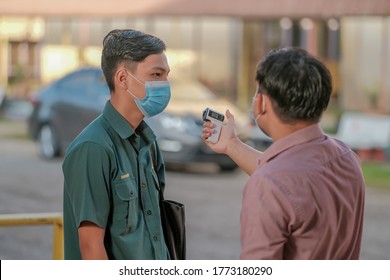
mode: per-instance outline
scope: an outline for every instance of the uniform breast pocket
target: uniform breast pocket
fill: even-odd
[[[138,198],[138,191],[136,186],[135,179],[128,178],[114,183],[114,187],[115,191],[113,209],[113,220],[116,225],[117,223],[117,228],[121,234],[126,234],[132,232],[136,229],[138,222],[139,211]]]

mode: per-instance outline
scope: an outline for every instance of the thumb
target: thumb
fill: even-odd
[[[230,123],[234,123],[234,116],[230,111],[228,108],[226,111],[227,122]]]

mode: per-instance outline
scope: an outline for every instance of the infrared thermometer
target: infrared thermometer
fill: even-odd
[[[224,119],[224,115],[212,109],[208,108],[206,108],[203,112],[202,119],[203,117],[203,121],[209,121],[215,124],[215,131],[211,136],[207,138],[208,141],[212,143],[216,143],[218,142],[222,127]]]

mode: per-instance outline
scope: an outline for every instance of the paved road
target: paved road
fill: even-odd
[[[166,197],[179,200],[186,203],[188,235],[188,259],[239,259],[239,217],[242,188],[248,177],[243,173],[239,172],[220,174],[215,172],[214,166],[209,166],[195,166],[187,172],[183,173],[170,171],[167,175],[167,190]],[[0,122],[0,213],[24,213],[61,211],[62,205],[62,184],[61,159],[49,162],[37,158],[35,145],[29,140],[17,139],[25,128],[23,123],[7,124]],[[367,188],[364,235],[361,259],[390,259],[390,192],[376,189]],[[51,227],[45,226],[25,227],[0,228],[0,259],[51,259],[52,233]]]

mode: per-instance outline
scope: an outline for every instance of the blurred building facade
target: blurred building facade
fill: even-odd
[[[10,94],[28,96],[37,87],[81,66],[90,65],[99,66],[102,40],[109,31],[115,28],[132,28],[157,35],[167,43],[169,59],[173,76],[183,75],[203,82],[218,94],[236,102],[243,110],[248,108],[255,89],[254,72],[258,60],[271,49],[286,46],[300,46],[317,56],[327,64],[333,74],[335,87],[334,96],[335,104],[345,110],[390,112],[390,15],[373,16],[301,17],[276,16],[269,18],[242,18],[234,16],[196,15],[169,15],[93,16],[77,15],[73,16],[5,15],[0,14],[0,83],[9,89]]]

